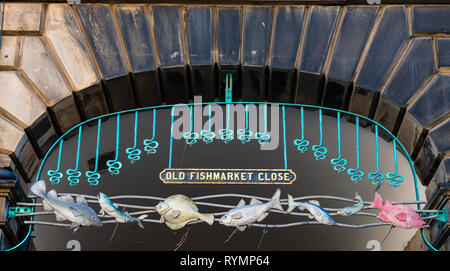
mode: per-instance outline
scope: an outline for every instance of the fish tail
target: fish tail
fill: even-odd
[[[288,195],[288,207],[287,212],[290,213],[294,208],[295,210],[295,205],[293,197],[289,194]]]
[[[45,181],[43,180],[41,180],[32,185],[30,189],[33,194],[40,197],[44,197],[46,193],[46,188]]]
[[[377,192],[376,191],[374,201],[372,203],[369,207],[370,208],[375,208],[379,209],[383,207],[383,201],[381,195]]]
[[[148,216],[149,215],[143,215],[139,216],[137,219],[136,217],[136,221],[139,227],[143,229],[145,229],[145,228],[142,223],[142,220]]]
[[[271,202],[272,200],[273,206],[274,208],[279,210],[282,211],[283,211],[283,209],[280,202],[280,197],[281,193],[280,189],[277,189],[273,196]]]
[[[210,225],[212,225],[214,222],[214,216],[211,214],[200,214],[199,219],[203,220],[204,221]]]

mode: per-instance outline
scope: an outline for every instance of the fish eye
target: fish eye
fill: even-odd
[[[95,220],[98,218],[96,216],[92,216],[92,219]]]

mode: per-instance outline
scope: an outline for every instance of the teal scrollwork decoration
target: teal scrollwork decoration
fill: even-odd
[[[267,105],[264,105],[264,132],[259,132],[255,133],[255,138],[258,140],[259,144],[265,144],[269,143],[271,138],[270,134],[267,133]]]
[[[118,162],[119,149],[120,131],[120,114],[118,114],[116,120],[116,142],[115,159],[113,160],[108,160],[106,163],[107,167],[108,165],[108,170],[111,174],[112,175],[118,175],[122,166],[122,164],[119,160]]]
[[[364,175],[364,172],[359,169],[360,165],[360,154],[359,135],[359,117],[356,117],[356,147],[357,161],[356,168],[351,168],[347,170],[347,173],[351,176],[350,179],[354,182],[358,182],[362,180],[362,176]]]
[[[320,135],[319,145],[313,145],[312,148],[313,152],[314,150],[314,155],[316,160],[322,160],[326,158],[327,148],[323,146],[322,147],[323,141],[323,134],[322,115],[322,109],[319,109],[319,117]]]
[[[85,174],[88,179],[88,183],[93,186],[94,186],[98,185],[101,174],[97,172],[98,168],[99,148],[100,143],[101,125],[101,119],[99,119],[98,122],[97,138],[96,147],[95,166],[94,170],[92,171],[87,171]]]
[[[396,139],[393,139],[393,144],[394,164],[395,168],[394,172],[390,172],[386,173],[386,179],[390,180],[389,181],[389,184],[393,187],[397,187],[404,181],[404,177],[402,175],[398,174],[397,152],[396,145]]]
[[[131,163],[135,163],[136,161],[140,160],[140,156],[142,152],[141,150],[137,148],[137,137],[138,119],[138,111],[136,111],[135,114],[135,119],[134,138],[134,146],[126,149],[126,153],[128,154],[128,159],[131,160]]]
[[[341,135],[340,116],[340,112],[337,112],[337,125],[338,145],[338,157],[330,160],[331,164],[335,165],[334,166],[333,169],[339,173],[345,171],[345,167],[347,163],[347,160],[341,157]]]
[[[215,133],[210,129],[212,128],[211,121],[211,105],[208,106],[209,114],[209,118],[208,120],[209,126],[208,130],[201,130],[201,132],[202,140],[207,144],[212,143],[215,137]]]
[[[191,145],[195,144],[196,143],[198,138],[199,138],[199,134],[193,131],[193,113],[192,106],[189,107],[190,111],[190,131],[188,132],[183,133],[183,137],[185,140],[186,144]]]
[[[72,186],[74,186],[78,184],[79,182],[79,178],[81,177],[82,173],[78,170],[79,164],[80,148],[81,142],[82,126],[80,125],[78,129],[78,140],[77,147],[76,164],[74,169],[68,169],[67,168],[66,173],[68,176],[69,185]]]
[[[156,118],[156,109],[153,109],[153,135],[151,139],[147,139],[143,140],[144,148],[144,149],[147,153],[148,154],[155,154],[159,145],[158,141],[155,140],[155,136]]]
[[[237,134],[238,132],[238,139],[244,144],[249,142],[253,133],[253,132],[249,130],[248,111],[248,104],[246,104],[245,109],[245,128],[243,129],[238,129]]]
[[[229,127],[229,105],[227,104],[226,108],[227,114],[226,127],[225,129],[221,129],[220,128],[219,133],[221,136],[221,140],[225,141],[224,142],[224,143],[228,143],[233,140],[233,129],[232,131]]]
[[[60,171],[61,156],[63,144],[63,140],[62,139],[60,140],[58,156],[57,168],[54,170],[48,170],[47,175],[49,176],[49,180],[51,184],[55,185],[60,183],[61,179],[63,178],[63,174]]]
[[[304,138],[304,108],[302,107],[300,108],[301,114],[301,137],[300,139],[296,139],[293,141],[294,145],[296,145],[298,150],[302,153],[304,153],[309,148],[307,148],[310,143],[309,141]]]
[[[379,186],[383,183],[384,175],[380,172],[379,171],[379,152],[378,133],[378,125],[374,124],[375,130],[375,138],[376,158],[376,170],[377,171],[368,173],[368,177],[371,181],[373,185],[378,186]]]

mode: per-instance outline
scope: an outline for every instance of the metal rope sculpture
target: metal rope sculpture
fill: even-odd
[[[137,206],[128,204],[113,205],[142,210],[129,213],[130,217],[126,220],[153,223],[166,223],[169,227],[178,228],[204,221],[210,225],[217,221],[221,224],[242,230],[249,226],[269,228],[282,228],[312,224],[322,224],[340,227],[357,228],[391,225],[399,227],[407,227],[424,228],[423,219],[436,218],[425,214],[435,213],[439,210],[420,210],[420,199],[417,191],[417,179],[411,159],[402,145],[388,130],[368,118],[340,110],[315,106],[306,105],[271,103],[252,103],[264,105],[264,129],[257,131],[250,130],[248,102],[232,102],[245,105],[245,127],[235,132],[230,125],[230,99],[228,102],[204,103],[199,105],[208,106],[208,129],[201,130],[200,134],[194,131],[193,116],[193,104],[188,105],[190,116],[190,126],[188,132],[183,133],[183,138],[188,145],[192,146],[201,139],[205,144],[211,144],[216,138],[227,144],[233,140],[233,134],[238,135],[239,142],[246,143],[254,140],[261,145],[269,143],[272,138],[267,129],[267,105],[282,105],[282,115],[283,150],[284,166],[288,170],[286,130],[292,128],[287,123],[285,116],[286,107],[298,109],[300,117],[301,137],[291,141],[296,149],[303,155],[307,154],[310,143],[305,133],[304,108],[317,110],[319,119],[319,143],[310,147],[315,160],[326,160],[328,150],[323,143],[323,110],[333,112],[337,117],[337,156],[330,159],[331,166],[338,173],[345,172],[350,175],[350,180],[356,183],[362,183],[364,173],[360,166],[360,146],[359,123],[360,119],[369,122],[375,129],[376,167],[367,174],[369,182],[378,187],[382,185],[385,176],[390,186],[395,189],[403,183],[405,178],[398,172],[397,149],[408,159],[413,176],[416,190],[416,200],[411,202],[379,204],[378,195],[373,203],[357,200],[325,195],[296,197],[289,196],[285,199],[280,199],[279,191],[270,199],[250,195],[234,194],[210,195],[191,199],[185,196],[178,196],[174,198],[163,198],[145,195],[121,196],[112,196],[108,199],[130,198],[161,201],[159,204]],[[169,157],[168,168],[172,169],[174,108],[187,105],[165,105],[136,109],[113,113],[83,122],[69,130],[54,143],[44,158],[37,174],[37,180],[46,179],[41,173],[50,153],[58,147],[57,164],[47,171],[49,185],[57,185],[67,180],[70,186],[76,186],[83,180],[79,165],[83,127],[97,121],[97,132],[94,169],[84,172],[88,185],[98,186],[102,176],[99,171],[100,166],[105,167],[112,175],[119,176],[122,165],[120,151],[120,137],[123,132],[120,128],[121,116],[125,114],[134,113],[134,134],[133,146],[126,148],[125,153],[132,164],[141,159],[141,147],[149,154],[156,154],[159,144],[155,139],[159,135],[156,123],[156,113],[158,109],[170,109],[170,120]],[[50,202],[60,201],[79,208],[80,213],[92,214],[86,203],[100,203],[96,196],[67,194],[56,195],[46,191],[45,186],[40,180],[40,186],[34,186],[33,192],[36,196],[30,205],[34,210],[26,214],[12,213],[10,218],[17,216],[29,216],[28,224],[42,224],[76,228],[87,225],[101,225],[97,222],[76,221],[71,217],[63,217],[55,205],[52,208]],[[350,116],[355,118],[355,136],[356,164],[354,168],[347,168],[348,162],[341,153],[341,116]],[[109,136],[102,133],[102,119],[116,116],[115,151],[114,159],[102,161],[98,158],[101,152],[100,142],[102,137]],[[392,138],[394,161],[393,172],[382,173],[379,163],[379,151],[378,134],[380,128]],[[61,161],[64,141],[68,140],[68,135],[77,131],[77,142],[75,166],[65,170],[66,176],[64,176]],[[138,119],[139,112],[153,110],[152,137],[138,141],[139,132]],[[259,224],[271,212],[276,212],[291,216],[307,216],[312,220],[283,224]],[[225,128],[214,133],[211,128],[211,108],[213,104],[226,106]],[[384,222],[355,225],[336,222],[332,217],[337,216],[347,216],[354,215],[376,216]],[[318,202],[306,200],[315,200],[326,198],[354,203],[345,210],[321,206]],[[237,206],[206,202],[197,202],[201,199],[216,198],[222,197],[238,197],[242,199]],[[54,223],[34,221],[34,216],[56,214],[57,222],[68,220],[73,224]],[[197,211],[200,205],[228,209],[217,213],[205,214]],[[131,218],[132,216],[158,212],[161,219]],[[191,206],[196,211],[187,216],[181,216],[185,209],[181,206]],[[43,205],[36,202],[37,198],[42,198],[45,212],[35,212],[35,208]],[[363,211],[369,207],[381,210],[378,215]],[[413,203],[418,205],[418,209],[412,211],[404,205]],[[30,235],[32,227],[22,242],[9,250],[20,247]],[[101,221],[103,223],[119,223],[123,221],[116,219]],[[397,220],[386,218],[393,212]],[[247,206],[242,198],[252,199]],[[282,205],[288,205],[287,211],[283,211]],[[64,151],[74,151],[65,146]],[[71,196],[78,196],[76,203]],[[297,208],[305,212],[295,212]],[[105,214],[104,218],[114,217]],[[103,210],[107,213],[115,210]],[[425,240],[431,249],[435,249]],[[253,218],[248,219],[247,214]]]

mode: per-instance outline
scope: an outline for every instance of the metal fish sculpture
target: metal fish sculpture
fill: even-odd
[[[275,209],[283,211],[282,207],[280,203],[280,189],[277,189],[272,198],[271,201],[264,203],[254,198],[252,198],[249,205],[245,205],[245,202],[242,198],[236,208],[230,210],[219,219],[219,223],[228,226],[232,226],[236,227],[240,231],[244,231],[248,225],[255,222],[255,221],[260,222],[268,216],[268,210]]]
[[[419,215],[412,209],[404,205],[397,204],[393,205],[389,200],[385,200],[384,205],[381,195],[376,191],[374,200],[368,208],[375,208],[380,210],[377,217],[383,221],[391,224],[397,227],[402,228],[408,229],[413,228],[423,228],[426,224]]]
[[[177,230],[183,228],[187,224],[194,221],[201,220],[211,225],[213,224],[214,220],[214,216],[209,214],[202,214],[198,212],[198,208],[192,200],[188,197],[184,195],[178,194],[167,198],[162,202],[161,202],[155,207],[157,212],[161,215],[160,221],[165,223],[169,228],[173,230]]]
[[[72,222],[71,228],[73,228],[74,232],[78,230],[80,226],[94,226],[101,227],[103,225],[95,211],[87,205],[86,199],[80,195],[76,197],[76,204],[71,196],[58,196],[55,190],[52,190],[46,193],[46,186],[44,181],[40,180],[34,184],[30,189],[33,194],[42,198],[44,210],[49,211],[54,211],[56,216],[56,221],[61,221],[68,220]]]
[[[142,224],[141,220],[147,217],[149,215],[142,215],[137,218],[130,216],[128,213],[120,211],[117,207],[117,205],[112,202],[105,194],[100,192],[97,197],[98,197],[98,201],[101,208],[100,214],[103,215],[106,213],[110,215],[115,218],[118,223],[125,223],[136,222],[140,228],[144,229],[144,226]]]
[[[310,213],[309,218],[313,219],[313,218],[322,224],[331,225],[335,224],[335,222],[331,217],[324,209],[320,207],[320,203],[318,201],[300,202],[294,202],[294,200],[292,196],[288,194],[288,207],[287,212],[289,213],[293,210],[298,207],[301,210],[307,209]]]
[[[365,203],[361,196],[360,197],[359,193],[355,192],[355,198],[353,198],[359,202],[354,205],[339,209],[337,212],[338,215],[349,216],[354,214],[358,212],[363,208]]]

